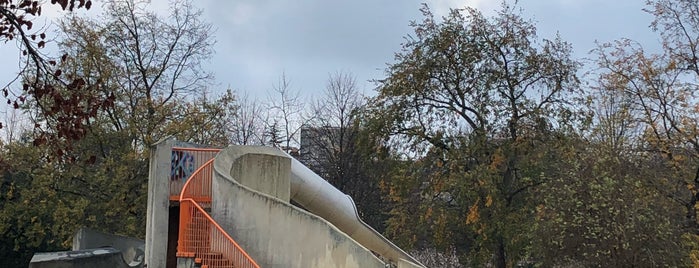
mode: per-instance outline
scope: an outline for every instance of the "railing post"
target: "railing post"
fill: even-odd
[[[189,253],[191,252],[187,244],[186,239],[186,230],[191,222],[191,210],[192,210],[190,202],[184,201],[183,203],[181,200],[180,205],[179,233],[177,251],[179,253]]]

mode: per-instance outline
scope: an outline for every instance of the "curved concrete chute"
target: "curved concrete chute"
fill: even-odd
[[[226,198],[221,195],[237,198],[241,204],[254,201],[245,197],[248,193],[235,189],[245,189],[270,198],[265,201],[259,201],[269,213],[275,213],[271,207],[278,208],[283,204],[271,205],[269,200],[277,200],[287,206],[295,208],[296,212],[283,212],[294,214],[302,210],[289,204],[290,200],[298,204],[315,216],[329,223],[364,248],[370,250],[395,263],[414,264],[406,267],[424,267],[421,263],[405,252],[360,219],[357,209],[352,198],[336,188],[300,162],[289,155],[273,148],[258,146],[242,146],[234,145],[220,152],[214,160],[214,172],[240,187],[225,188],[231,191],[239,191],[238,196],[222,192],[225,185],[214,181],[214,192],[220,192],[219,198]],[[214,204],[214,219],[220,213],[235,213],[239,208],[232,204],[226,207],[222,204]],[[269,215],[261,217],[266,220],[256,223],[265,225],[271,221],[279,221],[283,218],[290,219],[285,215],[278,215],[282,218],[276,218]],[[250,230],[249,226],[257,224],[240,220],[234,228]],[[287,228],[298,223],[288,222],[286,226],[275,225],[275,228]],[[288,158],[290,162],[273,160],[275,157]],[[263,180],[275,180],[274,176],[278,178],[276,182]],[[221,209],[230,211],[228,212],[217,212]],[[227,219],[237,220],[233,217],[227,216]],[[291,174],[281,175],[289,170]],[[214,201],[218,197],[214,193]],[[253,213],[248,215],[253,218]],[[311,220],[309,224],[314,225]]]
[[[294,158],[274,148],[257,146],[232,146],[218,153],[214,161],[213,202],[212,212],[215,219],[239,233],[241,239],[256,245],[250,245],[253,252],[259,247],[266,248],[275,247],[301,235],[288,233],[287,229],[292,232],[318,232],[313,236],[329,238],[331,248],[341,245],[354,255],[375,258],[370,254],[360,253],[358,249],[338,241],[352,240],[365,251],[370,250],[395,263],[412,264],[404,267],[425,267],[414,258],[392,243],[360,219],[352,198],[340,191]],[[317,228],[324,224],[303,214],[313,215],[334,228]],[[263,242],[274,237],[286,238],[272,243]],[[288,204],[291,199],[309,212]],[[333,229],[337,229],[348,238],[342,238],[335,235]],[[258,208],[243,215],[240,211],[251,207]],[[238,199],[233,203],[224,202],[228,198]],[[279,223],[284,219],[290,220],[284,224]],[[303,243],[313,243],[314,238]],[[272,256],[280,260],[281,256]],[[293,226],[300,226],[292,231]]]
[[[218,153],[213,163],[212,196],[211,217],[238,242],[243,246],[248,254],[262,267],[278,268],[289,267],[309,268],[342,267],[358,268],[363,267],[386,267],[384,262],[373,254],[366,246],[362,245],[329,221],[313,213],[290,204],[291,178],[291,160],[280,151],[271,147],[249,146],[232,146]]]
[[[291,199],[299,204],[311,212],[325,219],[347,234],[359,243],[371,250],[395,262],[403,259],[424,267],[417,260],[384,237],[370,226],[361,220],[354,202],[351,197],[343,193],[300,162],[287,154],[291,161]]]

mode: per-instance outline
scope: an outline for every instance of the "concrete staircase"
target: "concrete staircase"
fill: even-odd
[[[203,268],[235,268],[231,261],[224,257],[222,252],[212,252],[210,238],[211,226],[208,220],[202,216],[194,216],[190,224],[185,229],[185,236],[190,248],[195,250],[195,252],[199,252],[194,254],[195,261]]]

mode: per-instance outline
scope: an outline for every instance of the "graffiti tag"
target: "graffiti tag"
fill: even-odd
[[[172,151],[171,164],[171,173],[170,180],[185,180],[189,178],[195,170],[195,160],[194,155],[187,152],[177,151]]]

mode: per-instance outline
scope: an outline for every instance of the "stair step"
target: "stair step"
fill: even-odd
[[[210,232],[211,229],[209,228],[191,228],[189,227],[185,229],[185,234],[193,234],[205,232]]]
[[[188,249],[186,250],[193,252],[206,252],[210,250],[210,247],[196,246],[191,246],[186,248]]]
[[[233,264],[223,265],[209,264],[205,265],[209,268],[236,268],[236,266],[232,265]]]
[[[185,237],[185,239],[184,241],[191,243],[206,244],[210,244],[210,239],[198,237]]]
[[[206,244],[210,244],[211,240],[207,238],[197,237],[185,237],[185,241],[189,243]]]
[[[196,230],[201,229],[210,229],[210,225],[211,226],[209,223],[203,224],[204,223],[200,224],[189,224],[185,227],[188,229],[192,229]]]
[[[190,238],[186,239],[185,238],[184,242],[189,244],[196,245],[208,246],[212,243],[211,242],[210,240],[198,239],[188,239]]]
[[[196,252],[205,252],[211,249],[210,244],[198,243],[186,242],[185,244],[188,251],[192,251],[197,250]]]
[[[187,238],[196,238],[209,239],[211,235],[210,236],[210,232],[205,233],[201,232],[187,232],[183,235]]]
[[[207,233],[207,235],[210,231],[210,229],[192,229],[188,228],[186,229],[185,230],[185,234],[196,234]]]
[[[225,262],[220,263],[212,262],[203,261],[202,263],[203,265],[207,265],[210,267],[234,267],[234,265],[229,262]]]
[[[223,254],[222,253],[214,252],[204,252],[206,253],[197,254],[199,255],[204,259],[212,259],[216,260],[217,259],[221,259],[223,258]]]
[[[197,258],[198,257],[202,259],[202,268],[204,264],[205,265],[210,268],[235,268],[231,261],[224,257],[222,253],[216,252],[206,252],[197,254]]]

